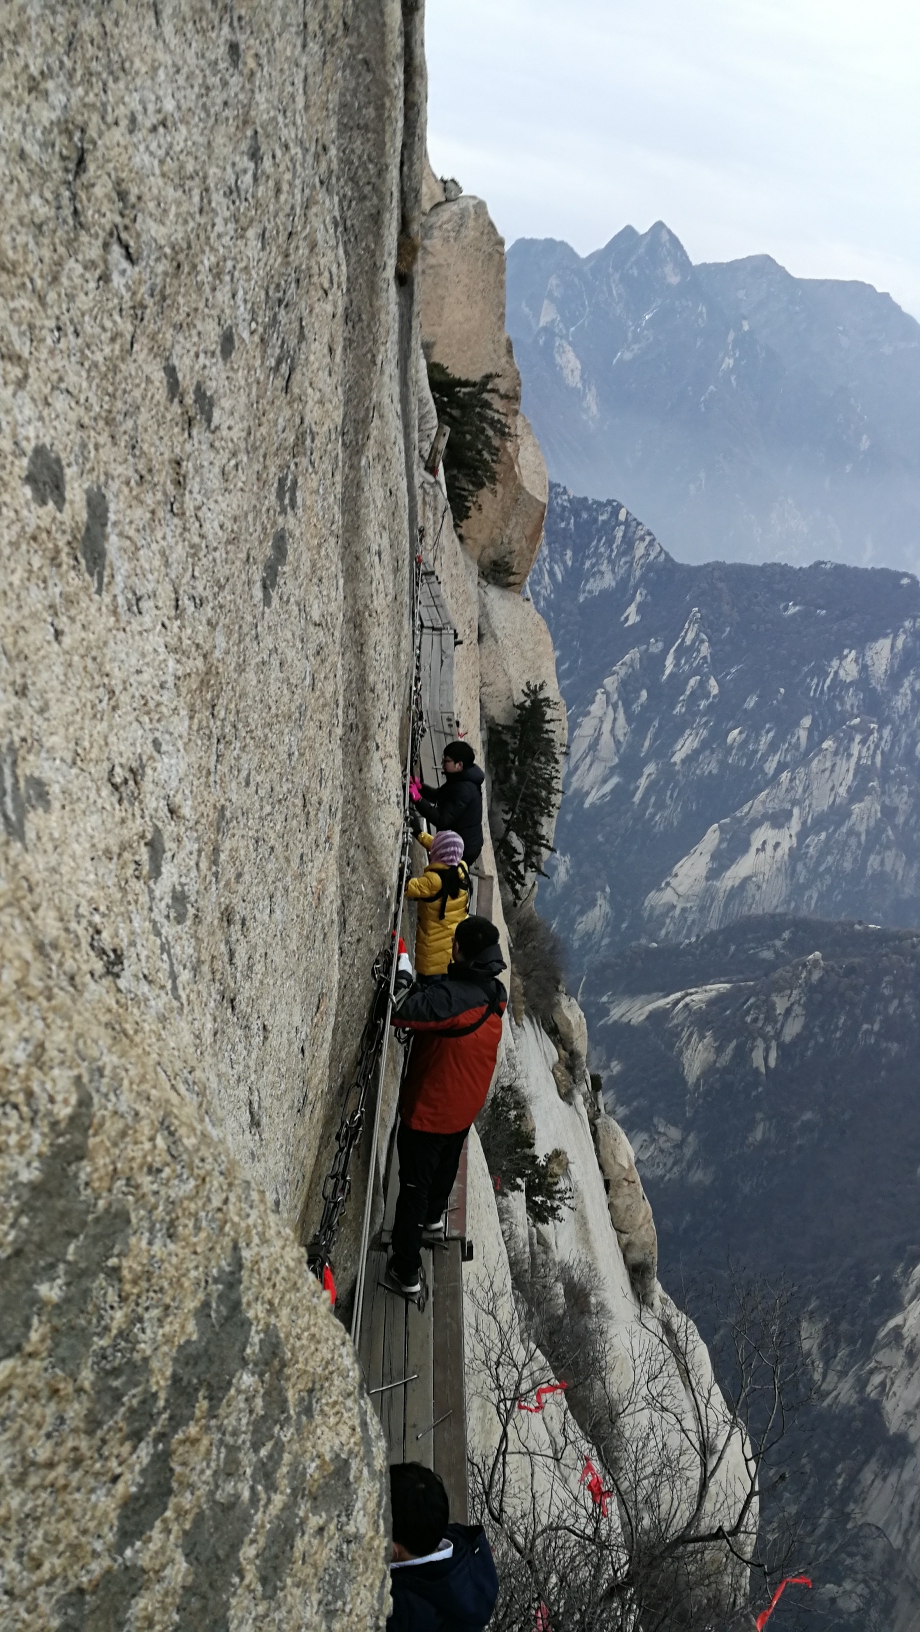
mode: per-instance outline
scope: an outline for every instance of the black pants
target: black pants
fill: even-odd
[[[417,1131],[400,1122],[397,1135],[400,1187],[395,1213],[392,1236],[393,1271],[400,1280],[410,1283],[419,1271],[421,1237],[424,1226],[437,1221],[445,1210],[457,1173],[463,1146],[469,1130],[446,1134]]]

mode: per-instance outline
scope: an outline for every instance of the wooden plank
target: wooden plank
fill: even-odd
[[[461,1155],[457,1175],[448,1204],[447,1223],[448,1236],[460,1239],[465,1242],[466,1238],[467,1167],[467,1144],[465,1141]]]
[[[441,636],[441,658],[438,694],[438,705],[446,731],[454,730],[454,650],[455,644],[453,631]]]
[[[436,576],[427,566],[423,573],[420,594],[420,614],[423,631],[422,662],[423,690],[423,709],[428,733],[422,744],[423,780],[433,782],[438,780],[441,756],[446,743],[456,738],[457,730],[454,702],[454,652],[456,633]]]
[[[434,1468],[444,1481],[449,1498],[451,1521],[468,1523],[468,1504],[465,1379],[463,1330],[461,1242],[452,1239],[444,1249],[433,1254],[433,1308],[434,1330],[433,1353],[433,1412]]]
[[[433,1434],[430,1430],[434,1420],[433,1401],[433,1298],[429,1296],[425,1310],[420,1312],[414,1304],[407,1307],[406,1377],[418,1372],[417,1379],[407,1385],[405,1392],[405,1460],[421,1462],[426,1467],[433,1468]],[[423,1249],[422,1260],[430,1287],[434,1271],[431,1261],[434,1255],[429,1249]]]
[[[476,913],[493,921],[494,901],[494,877],[480,874],[477,878],[476,899]]]
[[[368,1255],[365,1285],[365,1296],[362,1314],[362,1329],[359,1342],[359,1359],[369,1391],[377,1389],[382,1381],[384,1329],[385,1321],[384,1299],[385,1295],[379,1284],[386,1262],[385,1255],[372,1249]]]
[[[383,1353],[382,1384],[401,1383],[407,1374],[406,1367],[406,1300],[393,1292],[385,1292],[385,1319]],[[391,1461],[405,1461],[404,1425],[405,1421],[405,1387],[398,1386],[389,1388],[376,1398],[380,1400],[379,1414]]]

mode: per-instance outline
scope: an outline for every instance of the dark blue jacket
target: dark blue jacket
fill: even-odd
[[[457,832],[464,842],[464,860],[469,864],[478,859],[483,847],[482,787],[484,782],[484,772],[476,764],[445,776],[444,782],[438,787],[423,785],[422,796],[414,807],[417,812],[440,830],[447,829]]]
[[[453,1555],[444,1561],[403,1567],[391,1572],[393,1611],[387,1623],[387,1632],[482,1632],[493,1612],[498,1592],[498,1579],[488,1542],[482,1527],[450,1524],[445,1534],[453,1543]]]

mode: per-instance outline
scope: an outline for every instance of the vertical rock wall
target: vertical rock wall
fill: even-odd
[[[4,906],[2,1304],[5,1601],[17,1627],[224,1627],[379,1625],[385,1610],[383,1459],[376,1428],[365,1419],[352,1352],[311,1280],[293,1235],[367,1002],[369,962],[388,916],[399,821],[399,735],[408,667],[407,594],[414,457],[414,294],[394,279],[400,230],[418,208],[424,88],[418,4],[225,7],[203,0],[132,6],[15,0],[3,10],[0,62],[4,227],[0,267],[3,596],[0,744]]]

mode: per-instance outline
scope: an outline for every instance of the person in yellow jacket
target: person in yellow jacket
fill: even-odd
[[[456,926],[468,916],[471,885],[468,870],[463,860],[463,839],[452,830],[444,829],[433,836],[426,833],[417,834],[418,842],[430,852],[430,861],[421,877],[409,880],[405,894],[418,902],[415,962],[418,976],[424,979],[446,975]]]

